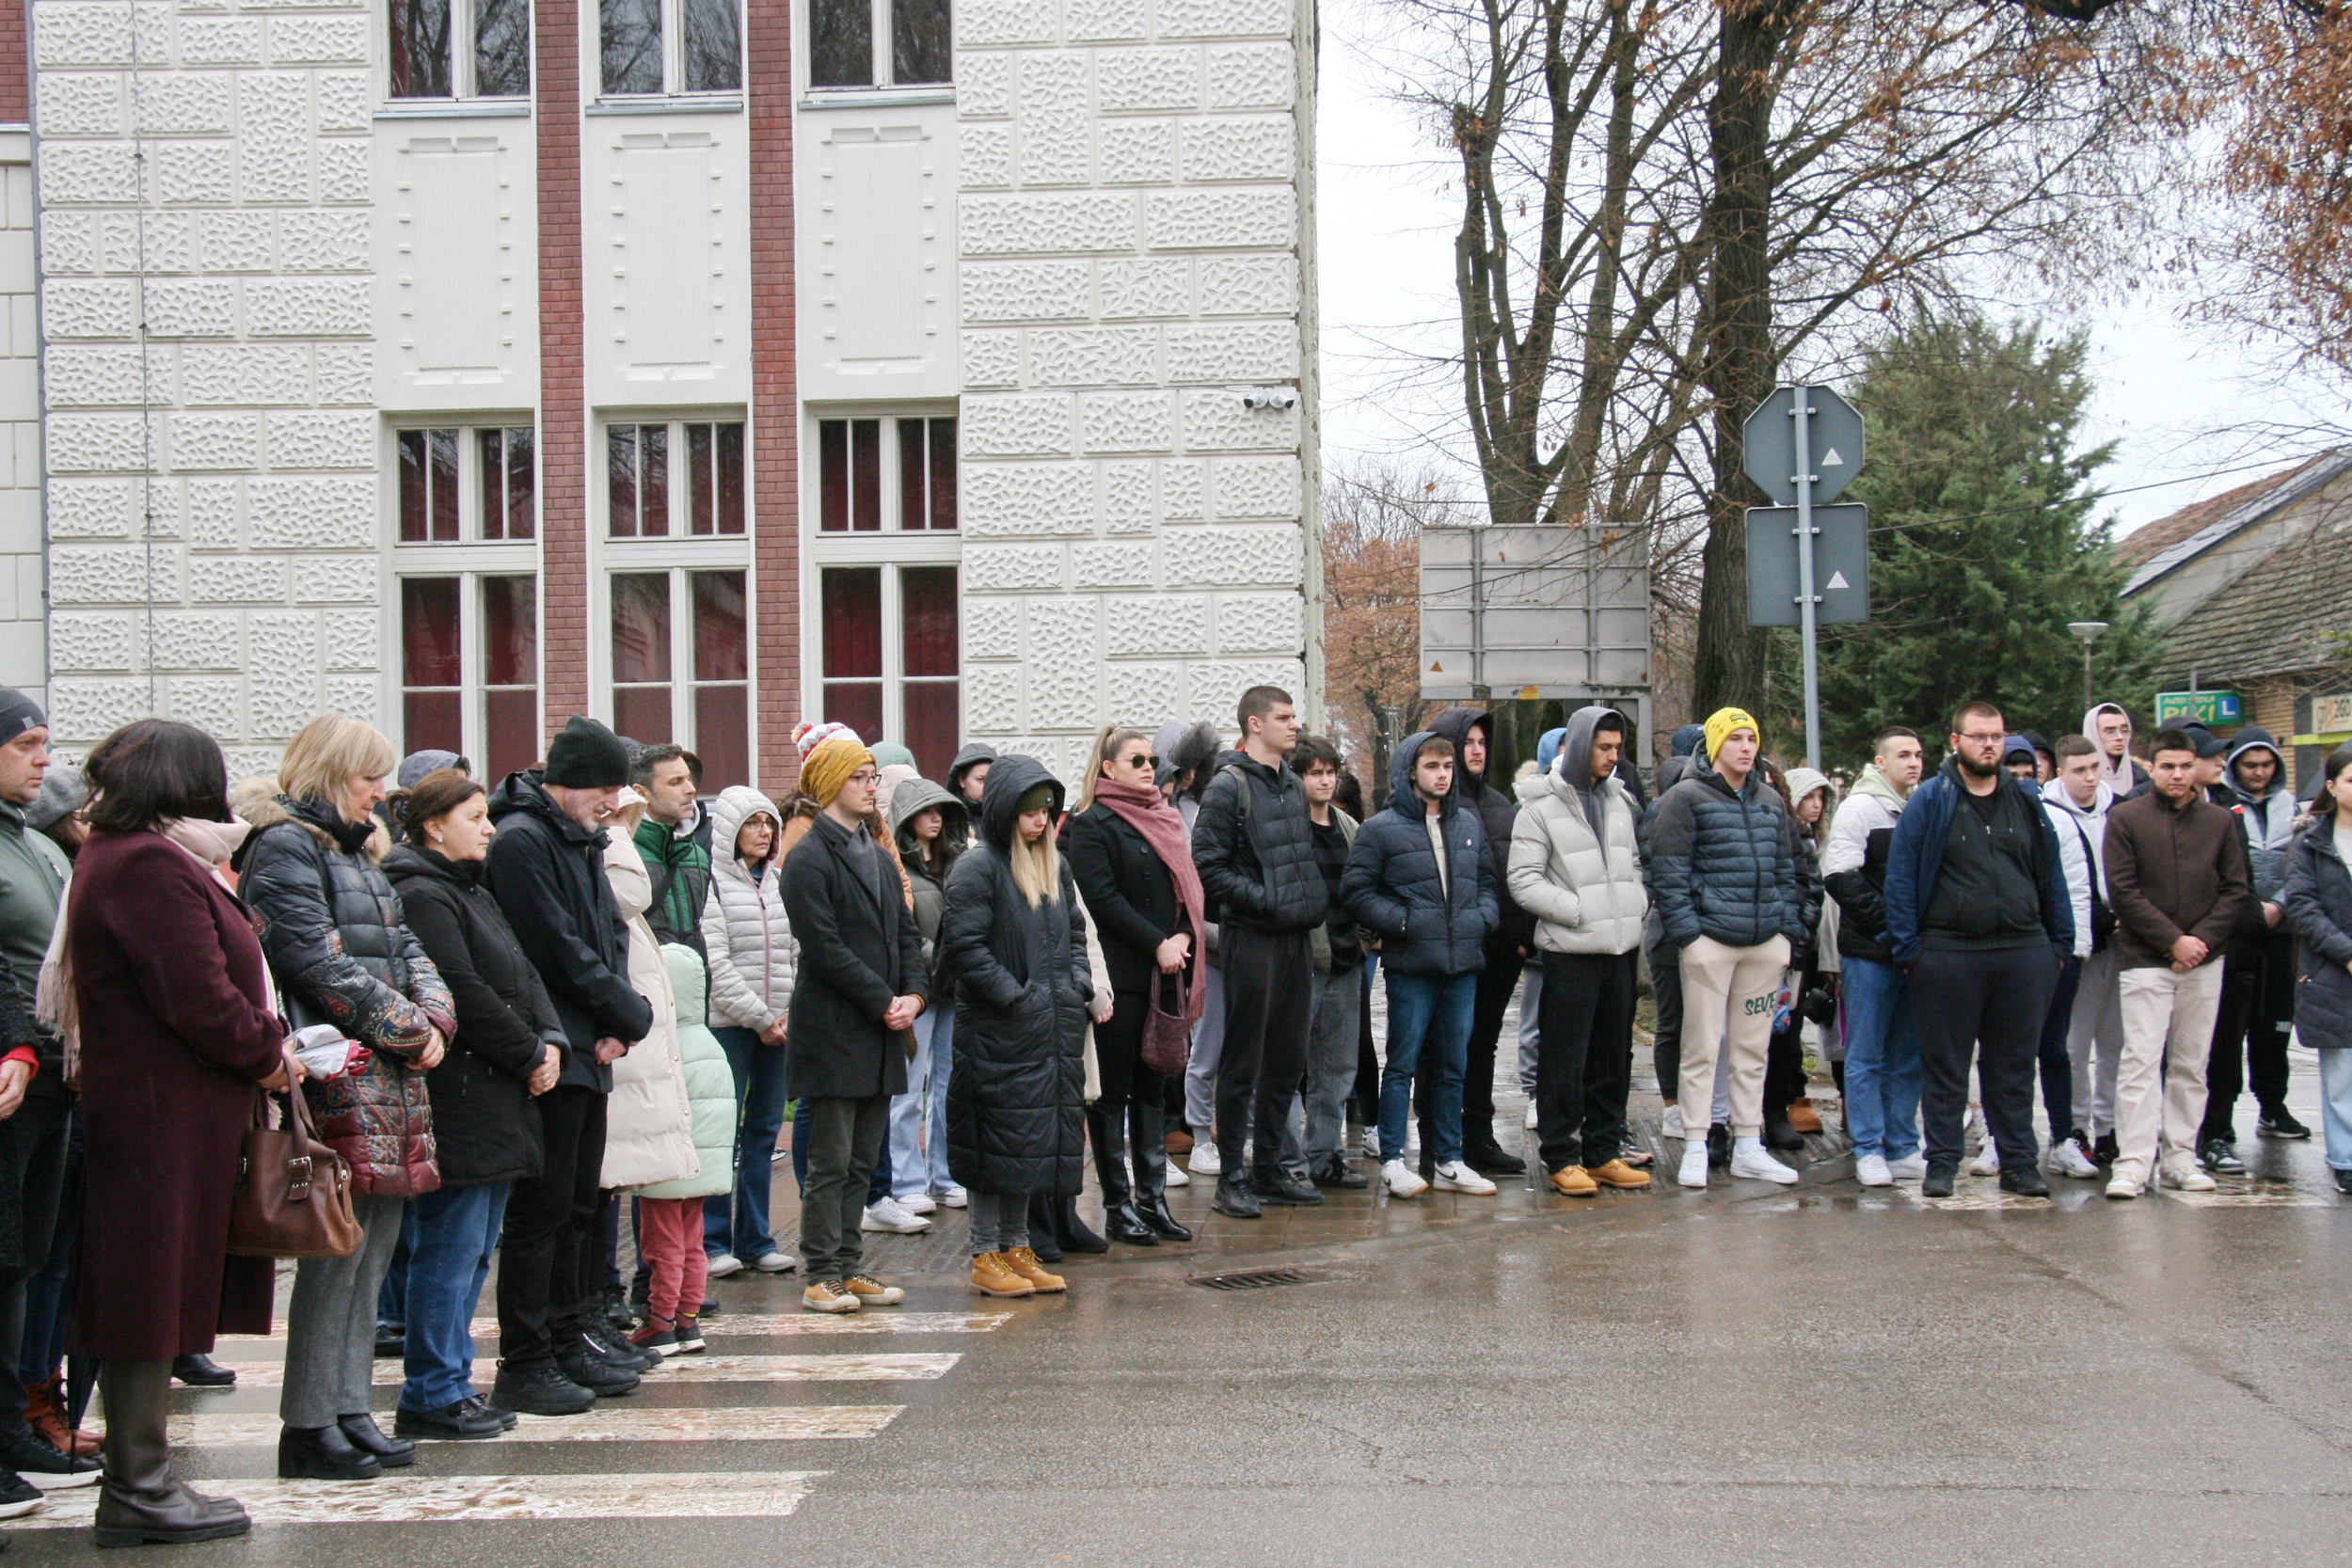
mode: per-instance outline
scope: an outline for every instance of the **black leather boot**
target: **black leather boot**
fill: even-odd
[[[1029,1244],[1041,1261],[1049,1264],[1060,1262],[1064,1257],[1061,1233],[1058,1223],[1058,1205],[1056,1200],[1040,1194],[1032,1193],[1027,1200]]]
[[[1124,1244],[1154,1247],[1159,1239],[1134,1206],[1128,1169],[1127,1121],[1124,1105],[1097,1102],[1087,1107],[1087,1117],[1105,1212],[1105,1231],[1110,1241]]]
[[[217,1387],[233,1386],[237,1379],[233,1370],[220,1366],[209,1354],[195,1354],[176,1357],[169,1365],[170,1375],[192,1386]]]
[[[245,1534],[251,1521],[234,1498],[206,1497],[190,1490],[169,1471],[167,1432],[172,1363],[159,1362],[107,1362],[100,1374],[106,1426],[104,1472],[95,1515],[95,1544],[103,1547],[200,1541]]]
[[[337,1423],[345,1436],[355,1447],[374,1457],[382,1468],[400,1467],[413,1465],[415,1458],[416,1443],[406,1438],[388,1435],[381,1431],[371,1412],[340,1416]]]
[[[1057,1223],[1064,1251],[1093,1255],[1108,1253],[1110,1243],[1091,1229],[1076,1212],[1076,1196],[1071,1195],[1049,1200],[1057,1211]]]
[[[372,1480],[378,1477],[382,1469],[375,1456],[354,1444],[338,1424],[318,1428],[282,1428],[278,1453],[278,1472],[280,1478],[340,1481]]]
[[[1165,1116],[1157,1101],[1133,1101],[1130,1109],[1131,1148],[1135,1153],[1135,1207],[1140,1218],[1159,1237],[1177,1242],[1191,1242],[1194,1234],[1168,1212],[1165,1196],[1167,1164],[1165,1153]]]

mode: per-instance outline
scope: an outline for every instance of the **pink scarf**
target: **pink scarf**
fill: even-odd
[[[1094,799],[1119,816],[1143,837],[1171,874],[1182,908],[1189,919],[1192,952],[1190,990],[1186,1006],[1187,1021],[1198,1021],[1205,1006],[1205,964],[1202,960],[1201,944],[1205,928],[1205,897],[1192,857],[1182,816],[1152,787],[1135,785],[1104,777],[1095,781]]]

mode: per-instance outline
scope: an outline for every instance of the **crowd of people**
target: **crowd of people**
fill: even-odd
[[[273,776],[231,782],[218,744],[190,724],[139,720],[62,767],[33,701],[0,690],[0,1518],[31,1512],[46,1489],[99,1484],[98,1544],[204,1541],[249,1528],[237,1502],[191,1491],[168,1463],[170,1386],[234,1382],[210,1355],[218,1335],[272,1330],[273,1258],[230,1241],[250,1130],[283,1118],[324,1143],[314,1180],[348,1194],[355,1243],[302,1254],[286,1306],[278,1474],[358,1482],[413,1462],[417,1440],[494,1440],[524,1416],[577,1416],[703,1343],[712,1277],[798,1273],[806,1310],[860,1313],[906,1299],[866,1263],[866,1235],[926,1230],[943,1207],[968,1210],[971,1290],[994,1298],[1064,1291],[1065,1254],[1191,1240],[1167,1191],[1213,1178],[1215,1212],[1240,1221],[1351,1189],[1487,1195],[1528,1167],[1497,1136],[1494,1062],[1510,1006],[1542,1182],[1565,1199],[1650,1187],[1658,1152],[1628,1128],[1638,992],[1655,995],[1654,1062],[1680,1185],[1800,1179],[1785,1159],[1820,1127],[1804,1055],[1808,1021],[1838,1082],[1859,1183],[1951,1196],[1980,1104],[1979,1171],[2026,1196],[2081,1178],[2121,1200],[2243,1169],[2232,1116],[2249,1080],[2265,1136],[2309,1137],[2286,1107],[2288,1035],[2320,1050],[2328,1163],[2352,1193],[2352,752],[2335,751],[2306,806],[2267,734],[2164,728],[2137,759],[2128,713],[2104,704],[2053,745],[1975,702],[1956,712],[1935,773],[1915,730],[1887,728],[1844,797],[1822,773],[1771,763],[1756,719],[1733,707],[1675,733],[1672,753],[1645,780],[1622,713],[1580,708],[1503,788],[1490,714],[1454,707],[1394,747],[1382,809],[1280,689],[1255,687],[1239,701],[1235,745],[1206,722],[1102,730],[1073,789],[1034,757],[967,746],[941,781],[835,722],[802,725],[795,788],[701,796],[692,754],[572,718],[534,768],[481,781],[452,752],[397,753],[371,725],[328,715],[295,735]],[[796,1247],[778,1244],[770,1199],[786,1123],[800,1197]],[[480,1386],[469,1328],[495,1264],[499,1364]],[[370,1414],[373,1359],[404,1359],[390,1433]],[[78,1424],[92,1366],[104,1416],[103,1446]],[[1105,1233],[1076,1213],[1090,1153]],[[1385,974],[1386,1030],[1374,1039],[1375,974]]]

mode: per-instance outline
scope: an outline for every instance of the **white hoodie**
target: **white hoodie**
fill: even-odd
[[[2063,778],[2054,778],[2042,786],[2043,808],[2059,845],[2062,867],[2068,881],[2075,932],[2074,950],[2078,958],[2090,956],[2092,946],[2091,915],[2094,884],[2103,901],[2106,898],[2104,863],[2106,817],[2118,797],[2103,775],[2090,808],[2076,806]]]

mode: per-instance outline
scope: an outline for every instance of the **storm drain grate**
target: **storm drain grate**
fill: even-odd
[[[1289,1268],[1273,1268],[1191,1276],[1189,1283],[1216,1291],[1242,1291],[1312,1283],[1325,1276],[1303,1270]]]

